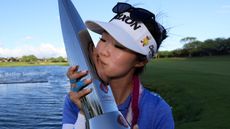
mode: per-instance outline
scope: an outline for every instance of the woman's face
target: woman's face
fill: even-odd
[[[93,51],[93,60],[97,70],[98,75],[99,75],[102,80],[108,83],[111,79],[119,78],[124,76],[128,74],[133,74],[135,67],[138,67],[139,65],[136,58],[137,58],[135,53],[125,48],[119,44],[117,42],[114,38],[107,33],[103,33],[101,38],[98,43],[96,47]]]

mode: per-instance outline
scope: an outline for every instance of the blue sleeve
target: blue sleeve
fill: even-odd
[[[157,125],[156,123],[156,129],[174,129],[174,121],[172,113],[171,108],[164,100],[162,100],[159,105],[157,118],[156,120],[157,122],[156,121]]]
[[[66,123],[70,124],[74,124],[76,121],[78,116],[79,110],[79,108],[70,100],[69,95],[66,95],[64,104],[63,113],[62,120],[62,124],[68,124]]]
[[[140,107],[140,111],[138,123],[139,127],[139,129],[174,129],[174,122],[171,108],[158,94],[152,93],[146,90],[144,90],[142,95],[139,107]],[[149,126],[146,126],[147,125]]]

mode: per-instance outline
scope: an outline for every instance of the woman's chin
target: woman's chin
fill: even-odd
[[[109,80],[108,77],[100,73],[98,73],[98,75],[103,82],[103,83],[107,84]]]
[[[102,77],[101,80],[102,80],[104,84],[108,84],[109,80],[108,78]]]

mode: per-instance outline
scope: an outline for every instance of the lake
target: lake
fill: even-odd
[[[0,129],[56,129],[61,128],[61,122],[63,105],[65,96],[69,90],[69,85],[68,80],[66,76],[67,66],[32,66],[30,67],[0,67]]]

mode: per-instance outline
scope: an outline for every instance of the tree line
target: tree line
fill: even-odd
[[[54,58],[56,57],[46,58],[40,59],[33,55],[25,55],[27,56],[22,56],[21,58],[21,62],[35,62],[39,61],[54,62],[66,62],[67,60],[61,56]]]
[[[224,38],[208,39],[204,41],[199,41],[194,37],[187,37],[180,40],[184,44],[182,48],[170,51],[160,51],[157,56],[160,57],[194,57],[207,56],[226,55],[230,54],[230,38]]]
[[[38,58],[34,55],[25,55],[19,58],[17,56],[16,58],[12,57],[8,58],[1,58],[0,56],[0,62],[25,62],[29,63],[44,62],[55,62],[53,63],[58,62],[67,62],[67,59],[61,56],[57,57],[45,58],[40,59]]]

